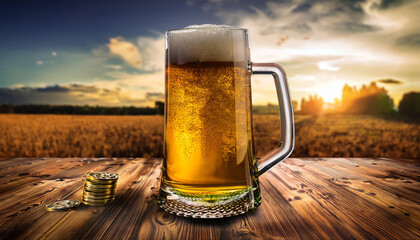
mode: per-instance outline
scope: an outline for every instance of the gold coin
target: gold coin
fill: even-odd
[[[80,205],[80,201],[76,200],[61,200],[49,204],[46,206],[46,210],[49,211],[65,211],[73,209],[79,206]]]
[[[106,205],[112,202],[102,203],[93,203],[85,201],[82,200],[81,202],[86,205],[93,206],[99,206]]]
[[[109,192],[111,193],[104,192],[106,193],[98,192],[93,192],[83,191],[83,196],[90,197],[98,198],[103,197],[115,196],[115,192]]]
[[[104,183],[104,182],[108,182],[113,183],[117,181],[119,177],[119,175],[115,173],[103,172],[92,172],[87,174],[87,179],[93,182]]]
[[[83,194],[82,198],[83,197],[85,199],[100,200],[110,199],[115,197],[115,195],[107,195],[95,196]]]
[[[89,188],[100,189],[106,189],[115,188],[116,186],[116,184],[99,184],[93,183],[87,180],[85,182],[85,186]]]
[[[104,195],[108,195],[115,194],[116,190],[114,189],[92,189],[94,190],[88,189],[85,187],[83,192],[89,194]]]
[[[82,201],[86,201],[95,203],[99,203],[111,201],[115,199],[115,197],[113,196],[106,198],[97,198],[87,197],[83,196],[82,199]]]
[[[84,188],[85,189],[89,191],[96,192],[114,191],[115,191],[116,187],[112,187],[104,188],[99,187],[99,188],[95,186],[89,186],[85,185]]]
[[[82,180],[86,182],[87,181],[88,181],[93,184],[102,185],[109,185],[116,184],[117,180],[93,180],[88,178],[87,175],[84,175],[82,178]]]
[[[95,199],[83,197],[82,200],[83,201],[93,203],[106,203],[114,200],[114,197],[109,198],[105,199]]]
[[[93,188],[84,186],[86,187],[84,187],[85,191],[87,191],[92,192],[105,194],[106,193],[116,192],[115,188],[110,188],[106,189],[102,188]]]
[[[105,200],[94,200],[82,198],[82,201],[80,201],[86,205],[102,205],[107,204],[113,201],[115,199],[113,198]]]
[[[90,196],[93,197],[97,198],[100,197],[106,197],[113,196],[115,195],[115,191],[114,193],[105,193],[97,192],[99,193],[93,192],[85,192],[87,191],[83,192],[83,196],[84,195],[88,197]]]

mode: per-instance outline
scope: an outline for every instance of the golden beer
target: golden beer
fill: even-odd
[[[247,29],[226,26],[208,25],[193,26],[182,29],[166,31],[165,117],[164,148],[161,183],[159,190],[158,203],[163,210],[179,216],[198,218],[220,218],[242,214],[261,205],[261,200],[258,176],[291,154],[294,142],[293,113],[284,70],[277,64],[264,63],[256,64],[250,62],[248,35]],[[270,74],[274,77],[279,101],[281,120],[281,146],[268,153],[258,165],[253,150],[252,111],[250,78],[251,74]]]
[[[252,133],[250,76],[246,62],[191,62],[180,65],[172,64],[167,68],[167,80],[166,89],[167,93],[165,141],[165,165],[166,173],[165,180],[167,184],[180,192],[219,195],[246,189],[252,185],[252,180],[249,176],[250,170],[256,166],[253,158]]]

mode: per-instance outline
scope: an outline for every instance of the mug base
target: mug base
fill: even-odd
[[[236,195],[233,195],[229,198],[220,199],[217,201],[210,201],[207,199],[191,196],[187,196],[184,194],[175,193],[169,186],[165,189],[161,188],[158,200],[159,207],[165,211],[178,216],[194,218],[225,218],[243,214],[257,207],[261,204],[261,199],[259,187],[240,192]]]

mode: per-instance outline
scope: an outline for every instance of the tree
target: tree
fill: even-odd
[[[402,99],[399,104],[399,113],[403,115],[412,116],[420,116],[420,92],[410,92],[405,94],[404,94]]]
[[[164,102],[158,101],[155,102],[155,107],[157,111],[157,114],[162,115],[164,115]]]
[[[343,87],[342,96],[342,110],[344,113],[361,114],[389,114],[394,112],[394,106],[393,101],[388,94],[386,89],[382,87],[378,87],[375,82],[371,82],[368,86],[364,85],[363,84],[359,91],[356,87],[351,87],[347,84]]]
[[[13,113],[13,106],[10,104],[1,104],[0,107],[0,113]]]
[[[298,101],[296,100],[292,100],[293,111],[294,110],[296,112],[298,108]]]
[[[301,111],[299,112],[306,114],[318,114],[322,111],[324,103],[322,97],[319,97],[315,94],[314,96],[310,95],[308,100],[307,100],[304,98],[302,98],[301,103]]]

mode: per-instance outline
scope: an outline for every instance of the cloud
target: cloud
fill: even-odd
[[[402,84],[403,82],[399,80],[393,79],[382,79],[375,81],[381,83],[386,84]]]
[[[164,86],[165,74],[163,70],[158,72],[148,73],[129,73],[121,71],[117,71],[107,72],[108,76],[115,80],[96,80],[94,85],[102,88],[111,89],[125,89],[126,92],[131,94],[135,97],[144,97],[146,92],[164,92]]]
[[[239,6],[240,0],[207,0],[201,5],[201,9],[206,12],[213,10],[217,10],[229,8],[229,9],[233,7],[234,8],[238,8]]]
[[[107,89],[101,88],[97,86],[93,85],[77,84],[71,84],[66,87],[70,90],[68,91],[83,93],[98,93],[102,91],[109,90]]]
[[[147,92],[145,96],[145,100],[146,99],[149,101],[154,101],[152,102],[161,101],[165,101],[165,94],[163,93],[151,93]]]
[[[420,34],[411,34],[413,35],[409,35],[398,38],[397,42],[401,45],[407,45],[411,46],[420,47]]]
[[[331,98],[332,96],[328,91],[327,86],[335,81],[338,85],[332,85],[337,89],[345,82],[355,85],[367,84],[373,79],[394,77],[404,79],[408,82],[418,81],[420,58],[420,29],[417,24],[420,20],[420,1],[389,1],[381,0],[347,1],[331,0],[325,1],[292,0],[288,1],[267,1],[264,8],[251,6],[246,10],[214,9],[215,15],[220,17],[227,24],[248,29],[251,53],[251,60],[257,62],[275,62],[284,66],[289,77],[293,98],[300,98],[318,92],[323,92]],[[403,88],[409,91],[407,83],[398,88],[395,84],[388,87],[391,95],[398,101],[402,94]],[[313,82],[302,83],[297,76],[314,76],[317,80]],[[266,90],[255,84],[253,90],[262,92]],[[300,91],[299,89],[312,89],[312,91]]]
[[[54,86],[49,86],[45,87],[35,88],[36,91],[41,92],[68,92],[70,89],[67,87],[60,86],[58,85],[52,85]],[[25,87],[21,87],[20,89],[25,89]],[[29,88],[28,88],[29,90],[31,89]],[[17,89],[19,89],[18,87]]]
[[[193,6],[195,4],[195,0],[186,0],[185,4],[186,2],[186,5],[191,6]]]
[[[298,74],[299,75],[295,75],[289,79],[293,81],[307,82],[311,82],[316,81],[316,77],[312,75]]]
[[[122,69],[122,66],[120,65],[107,64],[106,66],[105,64],[105,68],[109,69],[120,70]]]
[[[104,66],[106,69],[120,70],[124,69],[125,64],[121,65],[115,64],[112,59],[117,56],[123,59],[127,64],[136,69],[149,72],[164,71],[165,43],[165,38],[163,33],[151,30],[149,31],[153,32],[157,36],[142,36],[137,38],[135,42],[131,42],[127,41],[122,37],[111,38],[110,43],[103,46],[100,46],[92,50],[93,55],[104,59],[109,63]]]
[[[420,16],[418,13],[420,9],[420,1],[412,0],[399,0],[395,1],[385,0],[380,1],[374,0],[368,0],[365,2],[360,4],[365,13],[364,22],[381,28],[381,32],[376,35],[376,39],[381,41],[377,43],[388,44],[392,44],[398,47],[396,50],[402,53],[405,50],[413,50],[412,45],[418,45],[419,43],[420,30],[417,23],[420,22]],[[408,49],[402,49],[403,45],[407,45]]]
[[[165,39],[163,33],[157,33],[157,36],[139,37],[135,43],[127,42],[122,37],[112,38],[107,46],[112,54],[108,53],[106,48],[100,47],[92,50],[94,55],[105,59],[110,63],[112,56],[118,53],[120,57],[124,56],[128,64],[133,58],[126,55],[126,48],[135,49],[136,56],[140,58],[141,64],[135,68],[143,72],[127,71],[123,66],[114,64],[105,64],[104,67],[109,70],[105,72],[106,77],[98,78],[91,80],[93,86],[99,89],[105,89],[100,93],[96,93],[92,95],[108,96],[117,94],[113,91],[118,88],[120,92],[119,97],[114,97],[114,100],[104,104],[126,105],[128,103],[153,105],[155,100],[163,101],[165,71],[164,73],[165,61]],[[133,53],[130,50],[128,55]],[[121,98],[122,94],[125,98]],[[131,99],[129,102],[127,99]]]
[[[381,6],[381,0],[367,0],[358,4],[363,10],[365,14],[365,18],[363,20],[365,23],[373,25],[378,26],[388,31],[393,31],[402,28],[404,24],[404,20],[402,18],[398,18],[394,19],[391,15],[387,14],[386,7]],[[393,7],[392,11],[395,12],[395,10]],[[385,2],[387,1],[382,1]]]
[[[380,29],[379,27],[367,24],[361,23],[348,22],[344,22],[341,24],[336,26],[332,26],[332,28],[335,32],[352,33],[357,33],[370,32],[379,31]]]
[[[206,3],[202,5],[201,8],[203,11],[208,12],[209,11],[213,8],[211,4],[207,3]]]
[[[140,52],[137,46],[134,44],[125,40],[121,37],[115,37],[117,38],[112,38],[110,39],[110,43],[107,45],[109,49],[111,54],[118,56],[125,60],[129,65],[140,70],[142,61]]]
[[[377,1],[358,2],[350,1],[319,1],[313,2],[297,0],[282,2],[266,2],[266,8],[259,8],[251,7],[249,12],[241,10],[234,12],[221,9],[216,14],[230,24],[250,29],[250,37],[252,56],[255,57],[276,55],[278,61],[286,61],[299,58],[303,55],[342,57],[349,61],[362,61],[374,64],[381,64],[394,65],[396,58],[399,65],[413,58],[410,54],[401,54],[400,50],[392,48],[395,42],[416,44],[419,38],[415,33],[420,34],[420,31],[417,26],[413,26],[415,21],[409,21],[410,18],[420,20],[416,12],[420,7],[420,2],[416,3],[409,1],[405,4],[394,4]],[[383,19],[394,23],[402,19],[398,26],[394,28],[388,24],[383,24]],[[287,41],[278,41],[285,36],[291,36]],[[384,3],[382,8],[380,3]]]
[[[340,70],[340,67],[334,66],[333,66],[331,61],[320,61],[322,62],[318,62],[318,64],[317,64],[319,69],[322,70],[332,71],[336,71]]]
[[[209,3],[216,4],[220,4],[218,5],[229,3],[239,3],[240,0],[208,0]]]
[[[62,105],[84,105],[119,106],[131,106],[154,106],[155,101],[163,101],[164,97],[163,93],[153,92],[147,92],[133,94],[133,91],[127,91],[119,88],[111,89],[101,88],[95,85],[75,84],[64,84],[41,87],[33,87],[21,86],[13,88],[0,88],[0,104],[39,104]]]
[[[165,38],[163,34],[161,34],[155,37],[140,37],[136,40],[139,47],[140,51],[142,55],[143,64],[141,68],[142,70],[151,71],[161,71],[164,69],[165,49]]]

